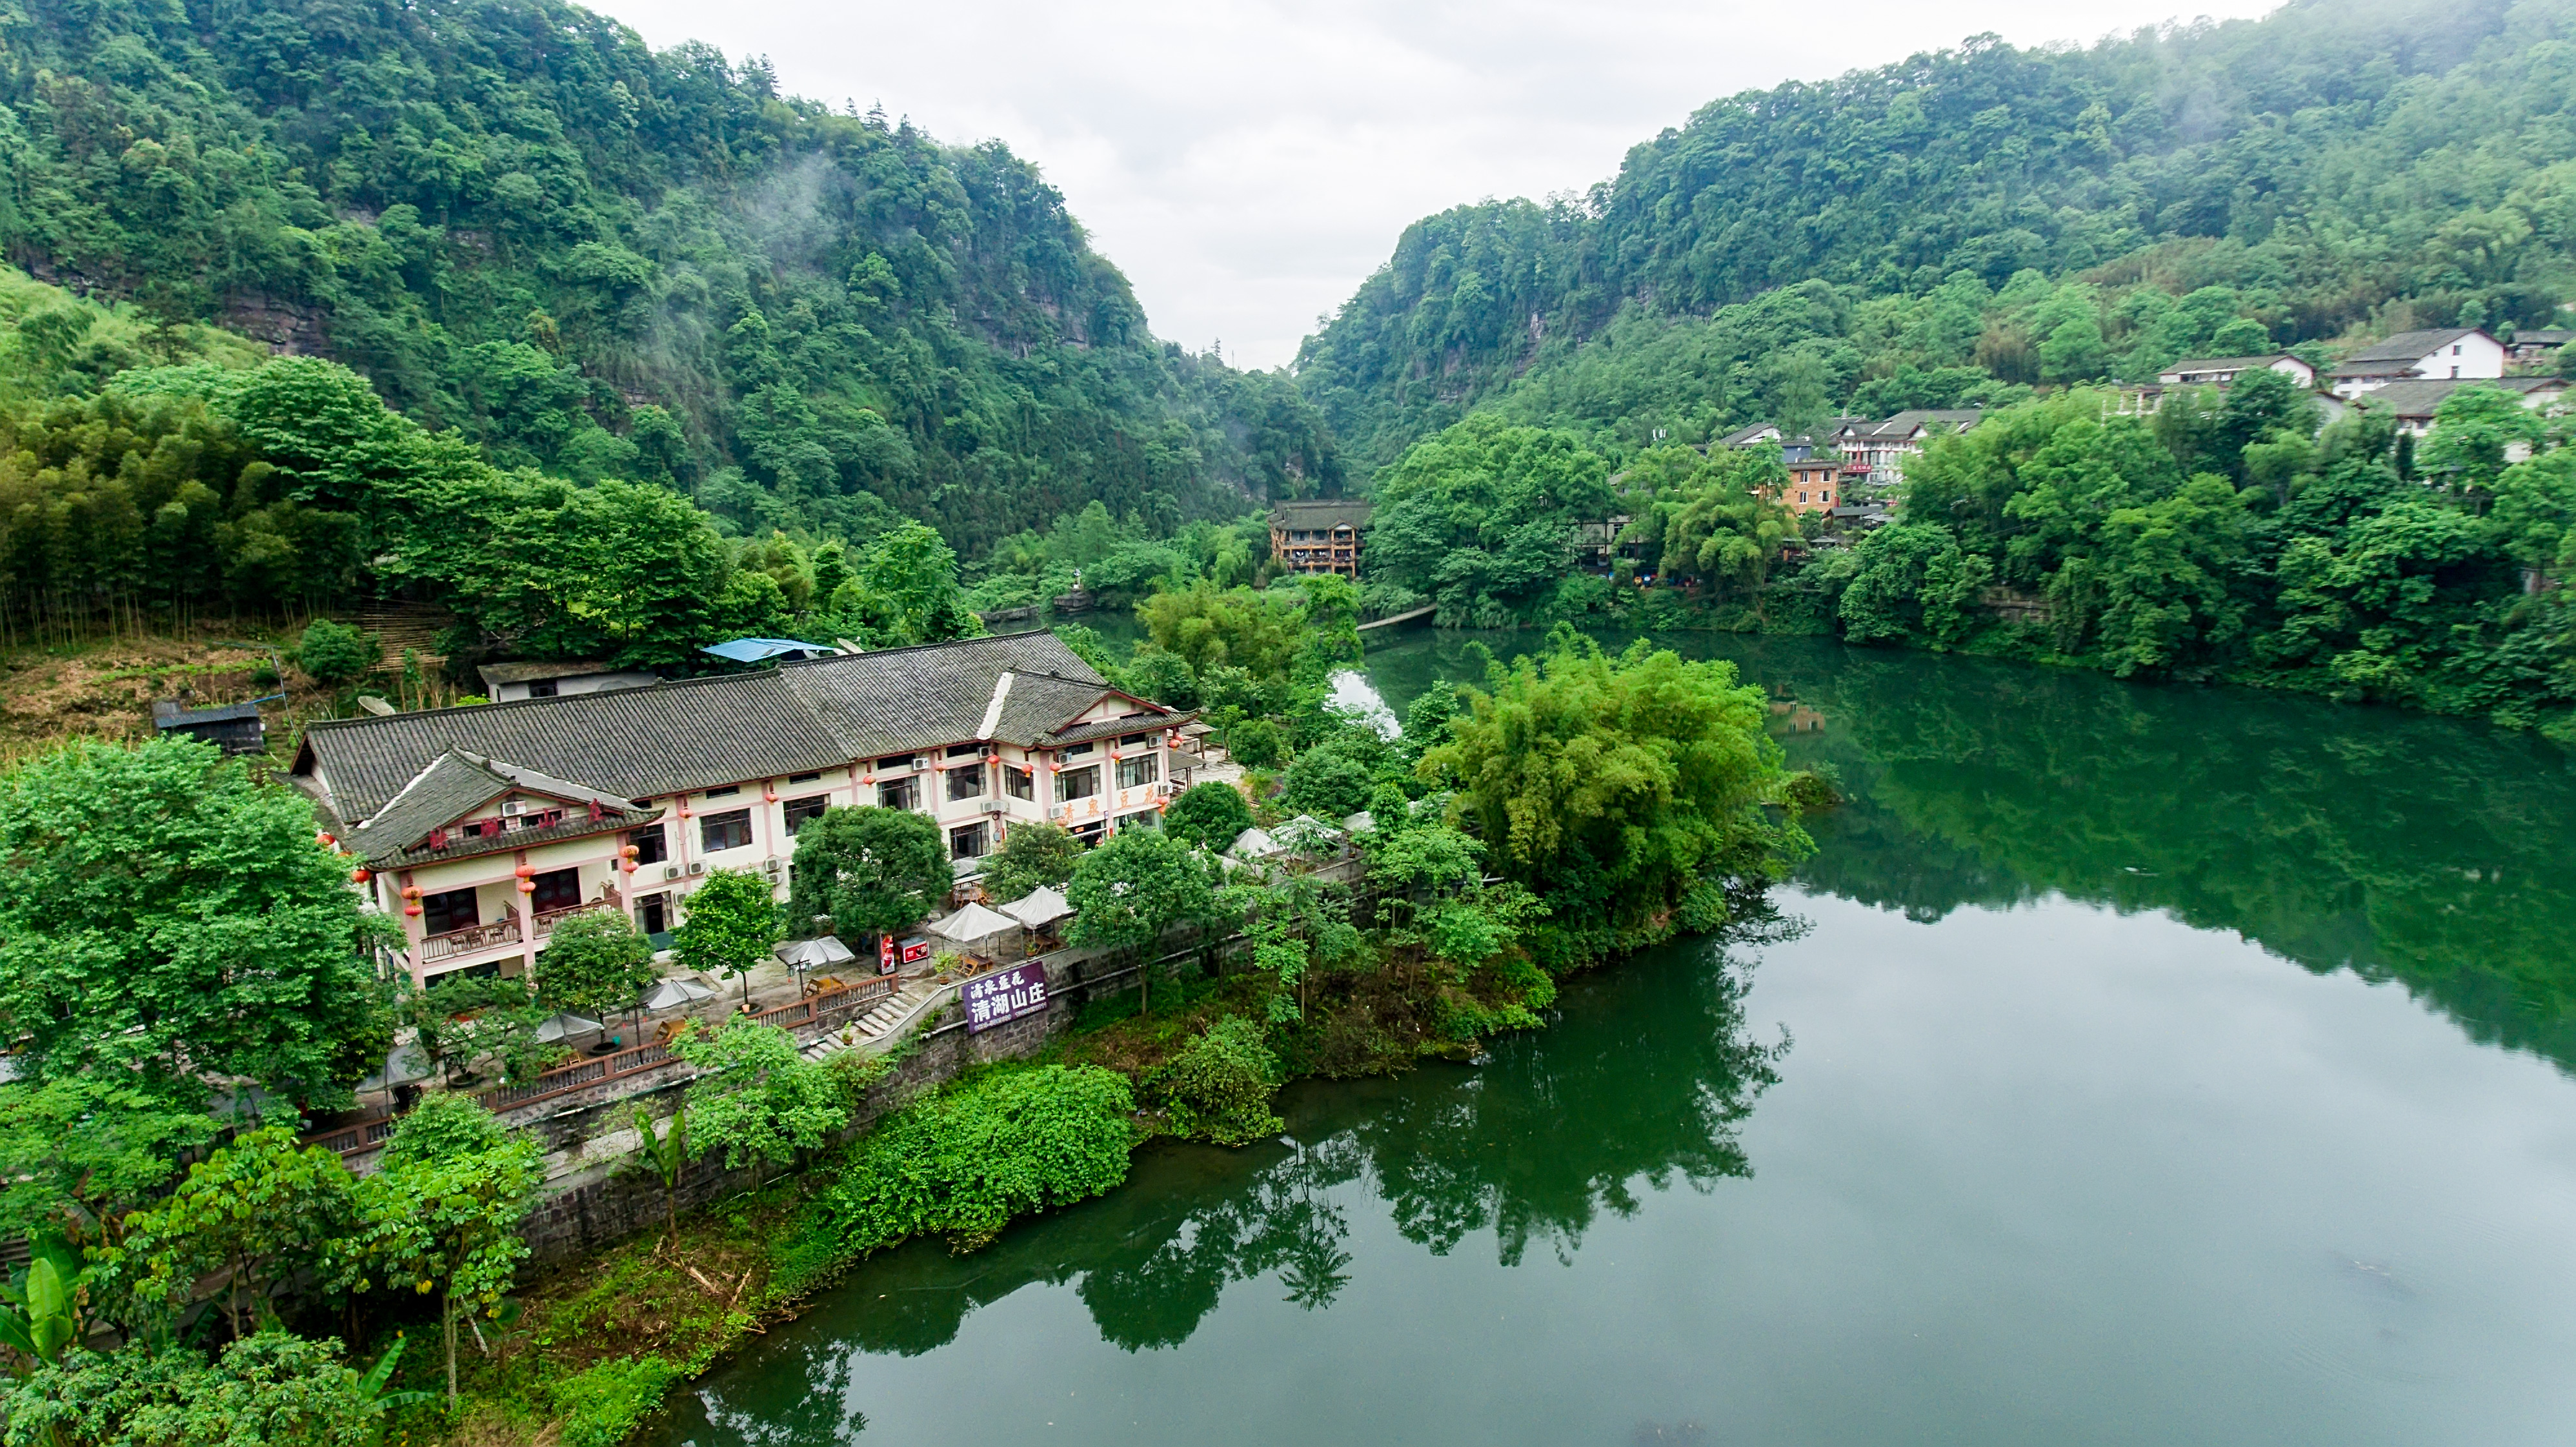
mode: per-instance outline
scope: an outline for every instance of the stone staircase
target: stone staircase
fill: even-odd
[[[858,1049],[872,1054],[888,1045],[934,1003],[951,995],[954,986],[941,984],[928,976],[908,982],[903,988],[845,1026],[829,1031],[802,1051],[809,1059],[821,1059],[845,1049]]]

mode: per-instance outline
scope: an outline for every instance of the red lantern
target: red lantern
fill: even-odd
[[[369,882],[372,877],[370,871],[363,867],[351,869],[349,877],[353,883],[362,884]]]
[[[335,836],[327,831],[317,830],[316,835],[317,843],[326,847],[334,846],[337,842]]]
[[[530,880],[535,872],[532,865],[521,864],[514,871],[517,877],[523,881]]]
[[[522,879],[518,885],[518,891],[524,895],[533,895],[534,887],[532,880]]]
[[[400,896],[407,900],[416,901],[421,898],[422,892],[417,885],[403,887]]]
[[[764,787],[763,796],[764,802],[771,803],[778,802],[779,797],[774,788]]]
[[[423,906],[415,903],[406,906],[405,911],[407,916],[417,917],[423,914]]]
[[[623,857],[630,860],[636,859],[640,854],[640,847],[629,843],[619,851]]]
[[[620,861],[619,867],[627,874],[631,875],[637,872],[639,867],[635,860],[631,859]]]

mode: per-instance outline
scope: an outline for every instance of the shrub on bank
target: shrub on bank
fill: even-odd
[[[922,1234],[944,1234],[962,1251],[992,1241],[1013,1217],[1089,1198],[1123,1183],[1133,1140],[1134,1095],[1125,1077],[1098,1067],[1048,1066],[983,1075],[919,1101],[851,1146],[839,1179],[819,1197],[816,1208],[851,1257]]]

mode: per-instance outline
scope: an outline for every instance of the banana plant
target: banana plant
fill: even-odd
[[[408,1338],[398,1334],[394,1343],[359,1381],[356,1394],[375,1424],[370,1441],[381,1442],[393,1413],[403,1408],[436,1400],[438,1393],[425,1390],[387,1391]]]
[[[25,1356],[29,1373],[37,1366],[59,1363],[65,1349],[82,1334],[76,1296],[88,1273],[79,1250],[57,1235],[42,1235],[31,1240],[32,1259],[27,1269],[0,1286],[0,1342]]]
[[[657,1134],[655,1121],[648,1111],[639,1107],[634,1113],[635,1126],[641,1138],[641,1155],[645,1164],[664,1184],[666,1207],[666,1234],[665,1249],[676,1250],[678,1242],[676,1219],[676,1199],[679,1183],[694,1153],[688,1135],[687,1107],[684,1101],[674,1109],[666,1128]]]

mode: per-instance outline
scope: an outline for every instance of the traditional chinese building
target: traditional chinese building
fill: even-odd
[[[1363,500],[1311,500],[1279,504],[1269,517],[1274,562],[1295,573],[1336,572],[1356,579],[1359,571],[1362,541],[1371,513],[1371,504]]]
[[[557,922],[580,911],[618,909],[651,934],[676,926],[688,895],[713,867],[760,871],[786,899],[796,830],[829,807],[866,804],[920,811],[938,822],[962,878],[1019,823],[1048,820],[1094,841],[1119,827],[1156,826],[1170,792],[1168,750],[1191,715],[1115,690],[1050,633],[1032,632],[802,662],[746,673],[495,704],[316,723],[295,761],[295,779],[316,799],[361,891],[404,929],[399,964],[418,982],[460,969],[530,970]]]

